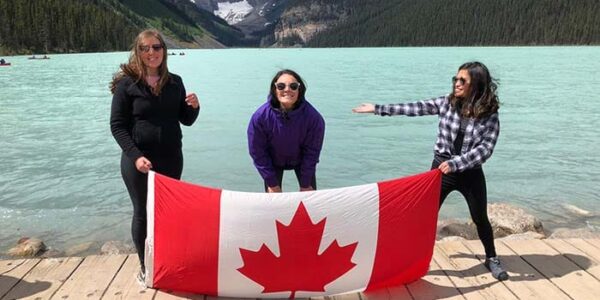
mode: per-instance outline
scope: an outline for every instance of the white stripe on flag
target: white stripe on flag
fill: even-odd
[[[295,297],[308,297],[316,295],[329,295],[352,291],[362,291],[368,284],[372,271],[377,242],[379,211],[379,199],[377,183],[358,186],[318,191],[274,194],[236,192],[223,190],[221,197],[221,207],[218,284],[219,296],[240,297],[248,297],[252,295],[263,298],[274,297],[289,297],[290,292],[284,292],[261,294],[263,287],[236,270],[244,266],[240,252],[240,248],[258,252],[263,243],[276,255],[279,256],[279,247],[277,237],[276,220],[288,226],[302,201],[313,224],[317,223],[326,218],[325,227],[319,250],[319,255],[336,240],[341,247],[358,242],[352,261],[356,266],[336,280],[325,286],[326,292],[297,292]]]
[[[146,269],[146,273],[145,282],[146,286],[151,287],[153,286],[154,253],[154,227],[155,223],[154,216],[155,193],[154,195],[155,187],[154,181],[155,177],[155,172],[150,170],[148,174],[147,195],[147,205],[146,209],[147,215],[147,236],[145,242],[145,247],[144,262]]]

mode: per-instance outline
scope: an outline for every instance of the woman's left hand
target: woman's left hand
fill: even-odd
[[[195,109],[197,109],[200,105],[199,101],[195,93],[191,93],[187,95],[185,99],[186,103],[191,106]]]
[[[447,161],[443,162],[438,166],[439,171],[440,170],[445,174],[449,174],[451,171],[451,169]]]

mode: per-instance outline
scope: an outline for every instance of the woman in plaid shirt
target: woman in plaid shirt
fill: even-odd
[[[479,237],[484,246],[486,255],[485,265],[498,280],[505,280],[509,278],[496,255],[492,228],[487,215],[487,195],[485,178],[481,165],[492,155],[499,133],[499,121],[498,116],[499,102],[496,93],[497,86],[485,65],[479,62],[469,62],[460,66],[457,73],[453,78],[453,91],[450,95],[411,103],[380,105],[364,103],[352,110],[358,113],[372,113],[383,116],[403,115],[410,116],[439,115],[439,125],[437,138],[434,148],[434,158],[431,169],[438,168],[443,172],[441,192],[439,203],[440,207],[449,193],[455,190],[459,191],[466,199],[473,222],[476,224]]]

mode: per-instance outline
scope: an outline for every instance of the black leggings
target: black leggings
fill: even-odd
[[[274,167],[279,186],[281,187],[282,186],[283,174],[285,169],[283,168],[278,167]],[[299,183],[302,174],[301,173],[300,167],[295,167],[294,170],[296,176]],[[315,190],[317,190],[316,179],[316,175],[313,175],[312,179],[311,180],[311,187]],[[268,186],[266,182],[264,182],[264,187],[266,193],[268,190]]]
[[[121,159],[121,174],[131,199],[133,206],[133,215],[131,228],[133,241],[136,248],[142,269],[144,271],[144,259],[145,241],[147,233],[146,212],[147,190],[147,183],[148,175],[140,172],[135,168],[135,163],[123,153]],[[175,179],[180,179],[183,166],[183,157],[181,151],[166,155],[159,155],[155,156],[151,155],[146,156],[152,164],[153,168],[152,170]]]
[[[440,208],[447,196],[453,191],[459,191],[466,199],[471,217],[477,228],[478,235],[485,249],[486,257],[496,257],[492,227],[489,221],[487,213],[487,194],[485,177],[482,168],[476,168],[457,173],[443,174],[442,179],[442,184],[439,202]],[[432,165],[432,169],[437,168],[441,162],[434,159]]]

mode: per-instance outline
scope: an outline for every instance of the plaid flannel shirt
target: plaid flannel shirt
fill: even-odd
[[[375,114],[383,116],[403,115],[410,116],[439,115],[439,125],[437,139],[434,148],[434,152],[439,155],[450,157],[447,161],[450,167],[452,172],[459,172],[476,167],[481,166],[492,154],[498,138],[500,126],[497,112],[487,117],[478,119],[473,118],[469,118],[467,126],[465,130],[463,144],[460,150],[460,155],[452,155],[454,146],[453,142],[456,137],[460,127],[461,117],[451,106],[449,95],[431,99],[409,103],[381,105],[375,105]]]

